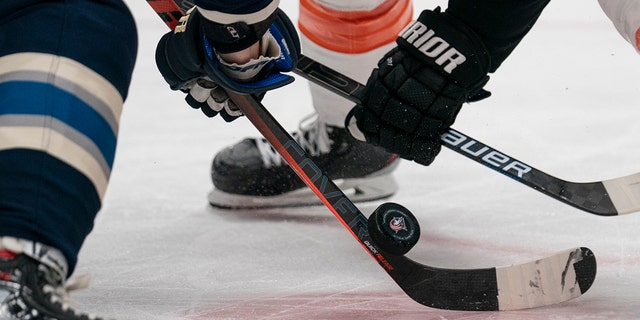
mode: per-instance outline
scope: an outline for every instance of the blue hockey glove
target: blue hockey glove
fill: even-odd
[[[453,123],[464,102],[485,99],[490,93],[481,89],[488,80],[487,74],[491,65],[488,53],[478,36],[461,22],[449,14],[436,11],[424,10],[418,19],[405,28],[397,40],[397,46],[384,56],[370,76],[362,98],[362,104],[356,106],[346,118],[346,125],[354,137],[364,139],[371,144],[381,146],[403,158],[425,165],[431,164],[440,151],[441,145],[440,137]]]
[[[300,45],[295,27],[283,11],[277,9],[264,20],[251,24],[240,21],[232,23],[221,23],[211,20],[216,18],[216,14],[207,14],[206,10],[195,7],[186,13],[174,31],[167,33],[160,39],[156,51],[156,65],[172,90],[180,90],[188,94],[185,99],[190,106],[199,109],[209,117],[220,114],[228,123],[243,115],[227,96],[225,90],[229,89],[261,99],[267,91],[287,85],[293,81],[293,77],[282,73],[294,70],[300,53]],[[258,50],[260,56],[241,64],[229,62],[222,58],[244,50],[250,50],[250,47]]]

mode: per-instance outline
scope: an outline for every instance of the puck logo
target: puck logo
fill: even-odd
[[[406,224],[404,218],[405,217],[394,217],[390,220],[389,224],[389,228],[390,226],[391,230],[395,231],[396,233],[402,230],[407,230]]]

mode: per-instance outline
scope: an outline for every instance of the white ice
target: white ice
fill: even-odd
[[[218,150],[247,136],[259,135],[245,118],[229,124],[218,118],[209,119],[185,105],[182,93],[170,91],[156,70],[154,60],[155,43],[167,29],[143,0],[128,0],[139,26],[140,51],[133,82],[123,115],[116,161],[104,208],[82,250],[76,274],[90,274],[93,280],[89,289],[71,294],[77,306],[117,319],[147,320],[210,319],[543,319],[636,319],[640,317],[640,244],[638,240],[640,213],[616,217],[599,217],[571,208],[446,149],[430,168],[403,161],[396,174],[401,190],[389,200],[403,204],[416,214],[422,226],[422,240],[409,254],[413,259],[436,267],[474,268],[509,265],[537,259],[568,248],[586,246],[594,251],[598,261],[598,276],[592,288],[580,298],[550,307],[514,312],[461,312],[430,309],[408,298],[325,207],[244,211],[226,211],[209,207],[205,197],[212,186],[209,177],[210,160]],[[620,36],[594,0],[552,1],[532,31],[486,86],[494,95],[485,101],[465,106],[453,127],[547,173],[571,181],[593,181],[619,177],[640,171],[639,81],[640,57]],[[295,130],[299,119],[313,111],[305,80],[300,79],[292,85],[269,93],[263,102],[288,130]],[[297,0],[283,0],[281,5],[295,20],[297,16]],[[416,9],[445,5],[445,1],[415,1]],[[380,202],[358,205],[366,215]]]

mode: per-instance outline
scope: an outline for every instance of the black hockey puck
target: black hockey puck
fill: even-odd
[[[420,229],[418,221],[410,211],[401,205],[394,203],[382,203],[372,214],[368,220],[369,233],[374,242],[384,251],[396,255],[404,255],[418,242],[420,235]]]

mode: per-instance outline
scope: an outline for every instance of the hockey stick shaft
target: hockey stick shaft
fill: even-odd
[[[552,269],[559,270],[571,266],[569,278],[562,276],[562,282],[567,281],[573,286],[572,290],[560,290],[550,301],[554,303],[571,299],[579,296],[589,288],[595,276],[595,258],[588,248],[577,248],[565,251],[538,261],[528,263],[514,267],[460,270],[435,268],[419,264],[404,256],[387,254],[379,250],[369,235],[367,219],[338,187],[323,172],[273,117],[262,104],[250,96],[228,91],[229,96],[245,115],[308,186],[362,246],[412,299],[426,306],[444,309],[471,310],[503,310],[528,308],[540,306],[538,301],[531,303],[532,297],[541,295],[525,293],[531,289],[518,287],[511,288],[513,282],[522,283],[522,279],[530,279],[540,277],[541,270]],[[559,275],[548,275],[541,276],[552,280]],[[504,293],[500,293],[501,287],[506,289]],[[516,295],[510,296],[513,291]]]
[[[420,264],[404,256],[392,255],[380,251],[369,235],[367,219],[338,187],[323,172],[266,109],[263,105],[251,96],[228,91],[229,96],[245,115],[308,186],[362,246],[392,278],[404,292],[417,302],[430,307],[444,309],[467,310],[505,310],[529,308],[562,302],[579,296],[588,290],[595,278],[596,262],[592,252],[586,248],[576,248],[564,251],[537,261],[515,266],[480,269],[441,269]],[[512,286],[515,283],[531,283],[532,279],[544,278],[550,283],[544,287],[549,291],[533,292],[527,287]],[[545,274],[549,270],[563,271],[559,274],[549,273]],[[561,285],[554,287],[553,281],[559,279]],[[540,299],[541,296],[552,297],[548,300]],[[566,289],[564,283],[569,283],[570,290]]]
[[[628,176],[602,181],[579,183],[567,181],[553,176],[539,170],[532,166],[521,161],[454,129],[450,128],[442,137],[443,145],[460,154],[557,200],[587,212],[604,216],[612,216],[640,211],[640,174],[633,174]],[[302,56],[294,72],[304,78],[324,88],[357,104],[361,102],[360,98],[365,88],[362,84],[308,57]]]
[[[229,97],[256,128],[283,158],[296,173],[345,227],[358,241],[362,246],[394,280],[398,278],[404,278],[397,272],[407,272],[403,268],[393,265],[377,247],[369,236],[367,218],[324,172],[321,168],[317,166],[301,147],[267,110],[261,103],[251,96],[227,90]],[[174,20],[174,13],[178,11],[175,3],[171,0],[146,0],[171,29],[179,23],[179,18]],[[396,261],[404,261],[402,258]]]
[[[265,108],[262,104],[249,95],[228,91],[229,96],[243,113],[263,136],[285,160],[297,174],[325,205],[379,263],[387,272],[391,272],[395,269],[373,243],[368,232],[367,217],[359,211],[355,205],[337,186],[313,161],[302,148]]]

